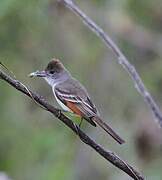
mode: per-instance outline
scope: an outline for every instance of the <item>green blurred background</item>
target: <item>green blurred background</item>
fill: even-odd
[[[92,127],[84,121],[82,128],[86,132],[95,140],[106,148],[115,152],[141,172],[149,179],[154,180],[162,180],[162,138],[161,131],[154,122],[152,114],[142,98],[138,93],[128,75],[117,62],[116,57],[105,46],[78,18],[62,5],[58,4],[56,0],[0,0],[0,59],[9,69],[13,71],[17,78],[33,90],[41,94],[52,104],[56,104],[52,94],[51,88],[42,80],[38,79],[29,79],[28,74],[36,70],[40,70],[45,67],[52,57],[59,58],[77,79],[78,79],[85,85],[93,100],[96,104],[103,118],[126,140],[126,144],[122,146],[118,145],[112,138],[107,136],[101,129]],[[12,180],[80,180],[97,179],[106,180],[122,180],[132,179],[115,167],[106,161],[90,148],[82,143],[71,130],[66,127],[49,113],[43,110],[28,98],[14,89],[4,82],[0,80],[0,171],[5,172]],[[79,7],[107,32],[117,44],[135,67],[158,104],[162,108],[162,33],[162,1],[158,0],[144,0],[140,1],[134,0],[76,0]],[[80,122],[74,117],[72,117],[76,123]]]

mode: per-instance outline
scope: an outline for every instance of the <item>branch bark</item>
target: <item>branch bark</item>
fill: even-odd
[[[58,0],[59,2],[64,4],[67,7],[74,13],[81,18],[81,19],[87,27],[91,30],[104,42],[107,47],[111,49],[113,53],[117,56],[118,62],[128,73],[133,81],[135,85],[135,87],[138,91],[143,97],[148,106],[151,110],[155,118],[153,119],[157,120],[157,121],[161,128],[162,126],[162,114],[158,106],[151,95],[148,91],[141,79],[135,68],[128,60],[118,47],[108,35],[91,19],[71,0]]]
[[[144,177],[137,171],[131,166],[118,157],[116,154],[110,151],[106,151],[104,148],[99,145],[87,135],[74,123],[59,110],[53,106],[51,105],[46,101],[45,101],[43,97],[35,93],[30,90],[24,85],[19,81],[16,79],[14,79],[2,71],[0,69],[0,79],[4,80],[6,82],[16,89],[29,97],[35,101],[45,109],[50,112],[56,117],[60,120],[74,132],[77,134],[81,141],[88,145],[92,148],[104,158],[114,165],[115,166],[120,169],[126,173],[131,177],[136,180],[144,180]]]

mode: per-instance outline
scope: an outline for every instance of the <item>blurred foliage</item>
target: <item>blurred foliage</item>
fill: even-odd
[[[56,0],[0,0],[0,51],[1,61],[10,69],[15,73],[16,77],[26,84],[32,89],[38,92],[53,104],[56,104],[53,98],[52,91],[45,82],[39,79],[29,79],[27,75],[32,72],[38,69],[43,69],[52,57],[60,58],[65,65],[72,73],[77,78],[86,86],[104,119],[108,121],[126,141],[125,145],[119,146],[99,128],[94,128],[84,122],[82,128],[99,143],[117,153],[124,159],[142,172],[148,179],[161,180],[162,174],[161,170],[162,156],[161,157],[162,141],[161,131],[154,122],[150,111],[142,98],[137,92],[127,73],[117,64],[114,56],[94,34],[88,29],[83,24],[79,19],[62,5],[58,4]],[[89,179],[128,179],[128,176],[105,161],[92,150],[81,143],[75,135],[66,127],[50,114],[44,111],[23,95],[18,92],[7,84],[1,81],[0,86],[0,170],[6,173],[14,180],[27,180],[80,179],[84,180]],[[153,1],[149,0],[138,1],[134,0],[124,0],[120,1],[112,0],[104,0],[100,1],[96,0],[84,1],[78,0],[77,4],[108,33],[119,46],[131,62],[137,69],[145,84],[156,100],[162,110],[161,90],[162,92],[162,37],[161,33],[162,25],[162,1],[157,0]],[[79,120],[74,117],[72,117],[77,124]]]

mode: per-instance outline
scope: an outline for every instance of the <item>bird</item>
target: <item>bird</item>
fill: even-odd
[[[38,71],[29,74],[30,77],[40,77],[44,79],[51,86],[56,100],[61,107],[62,107],[63,111],[70,112],[80,117],[82,123],[82,119],[84,119],[89,122],[92,126],[99,126],[104,130],[114,139],[120,144],[122,144],[125,142],[108,124],[101,119],[99,112],[95,105],[92,101],[87,91],[83,85],[71,75],[71,74],[65,67],[62,62],[58,59],[53,58],[48,64],[45,69],[46,70]]]

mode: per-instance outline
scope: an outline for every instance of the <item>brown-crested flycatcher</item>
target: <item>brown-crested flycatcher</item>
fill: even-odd
[[[86,120],[91,124],[94,126],[98,125],[103,129],[116,140],[119,144],[123,144],[125,141],[114,132],[110,126],[109,126],[104,122],[101,119],[97,109],[91,100],[86,90],[77,80],[73,78],[69,72],[58,59],[53,59],[47,66],[45,70],[41,71],[37,71],[30,74],[30,77],[41,77],[45,79],[52,88],[55,97],[57,101],[63,109],[63,110],[74,113],[75,114]]]

